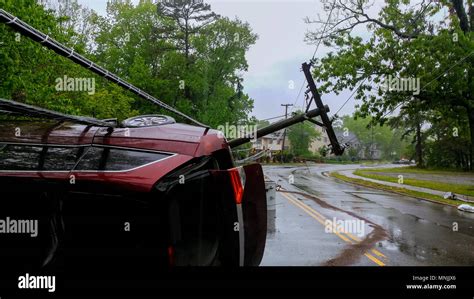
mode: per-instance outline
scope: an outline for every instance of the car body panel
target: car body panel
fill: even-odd
[[[115,129],[111,132],[106,128],[94,127],[69,123],[61,123],[48,121],[42,122],[33,122],[15,121],[11,122],[1,121],[2,129],[0,133],[0,144],[22,144],[43,146],[48,145],[74,147],[84,147],[84,152],[91,146],[99,146],[170,153],[170,157],[154,163],[128,171],[76,171],[72,168],[68,171],[0,171],[0,177],[17,177],[37,179],[69,180],[73,174],[77,186],[84,182],[120,186],[120,188],[138,192],[149,192],[155,183],[169,172],[192,159],[192,158],[211,155],[216,150],[228,148],[225,139],[219,136],[218,131],[182,124],[171,124],[160,126],[137,128],[121,128]]]
[[[138,216],[128,214],[125,202],[133,206],[138,201],[155,208],[139,210],[153,218],[155,214],[161,226],[159,241],[160,255],[167,250],[167,244],[176,251],[177,264],[186,264],[189,258],[182,255],[183,248],[202,248],[192,243],[195,235],[183,240],[189,243],[173,243],[171,236],[177,231],[191,232],[198,222],[214,227],[219,239],[219,260],[222,265],[239,266],[257,266],[262,257],[266,239],[266,201],[262,168],[257,164],[243,167],[245,175],[245,189],[242,203],[236,203],[229,173],[235,167],[227,141],[219,131],[181,124],[172,124],[135,128],[106,128],[51,121],[0,121],[0,157],[4,163],[0,163],[0,186],[9,200],[3,200],[2,204],[8,209],[10,200],[15,205],[15,197],[21,193],[33,199],[42,193],[48,200],[65,202],[67,213],[63,215],[61,210],[51,210],[51,217],[64,217],[66,221],[80,228],[82,219],[91,219],[95,221],[116,221],[119,226],[121,217]],[[182,214],[175,217],[173,207],[177,199],[170,197],[168,191],[160,189],[158,185],[183,169],[186,180],[196,172],[209,172],[211,177],[203,175],[194,185],[200,193],[192,196],[195,190],[185,183],[176,190],[181,190],[178,205]],[[122,170],[106,170],[105,164],[120,162],[111,158],[113,151],[160,157],[155,160]],[[65,152],[71,152],[72,165],[64,163],[67,169],[48,171],[45,161],[48,154],[54,155],[52,148],[59,149],[66,148]],[[36,148],[34,157],[26,170],[1,169],[17,165],[17,150],[21,152],[23,148]],[[213,263],[213,252],[216,248],[211,235],[207,240],[209,254],[195,259],[199,265]],[[100,161],[101,167],[79,168],[88,155]],[[199,202],[208,204],[210,198],[216,199],[215,206],[204,213],[195,207]],[[125,159],[122,165],[132,165],[133,155],[117,156]],[[49,164],[55,166],[60,156],[50,159]],[[25,150],[19,157],[27,159],[30,152]],[[57,244],[47,250],[53,254]],[[187,169],[194,166],[198,167],[191,172]],[[207,161],[203,170],[201,161]],[[148,231],[139,237],[145,238]],[[21,212],[23,206],[16,206]],[[70,231],[65,234],[71,238]],[[57,234],[51,230],[51,236]],[[201,241],[195,244],[205,244]]]

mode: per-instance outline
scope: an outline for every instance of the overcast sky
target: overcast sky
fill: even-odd
[[[268,118],[284,114],[284,108],[280,104],[289,103],[301,107],[304,100],[303,92],[295,103],[299,91],[304,81],[304,76],[301,70],[301,64],[311,58],[316,47],[315,45],[309,45],[304,42],[305,32],[312,28],[302,20],[308,16],[314,19],[318,12],[324,16],[321,0],[207,0],[213,11],[221,15],[242,20],[248,22],[253,30],[259,37],[255,45],[253,45],[247,54],[249,69],[244,75],[244,89],[255,101],[252,115],[260,119]],[[337,111],[350,94],[350,90],[339,95],[323,95],[323,102],[329,106],[332,112]],[[78,0],[78,2],[95,10],[100,14],[105,14],[106,0]],[[354,111],[354,101],[352,98],[338,115],[349,114]],[[321,44],[316,56],[321,57],[329,51]],[[290,81],[294,82],[293,90],[291,87]],[[138,4],[138,0],[132,1]]]

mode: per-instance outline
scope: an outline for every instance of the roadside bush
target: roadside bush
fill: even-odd
[[[317,162],[321,162],[322,160],[321,156],[319,154],[315,153],[311,153],[307,154],[301,155],[297,157],[300,160],[304,160]]]
[[[283,157],[283,162],[285,163],[289,163],[293,162],[294,158],[294,154],[290,152],[287,151],[283,151],[282,155]],[[281,157],[279,154],[279,159],[280,161]]]

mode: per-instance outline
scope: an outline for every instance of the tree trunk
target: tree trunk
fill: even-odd
[[[186,17],[185,24],[185,57],[186,63],[185,61],[186,73],[189,69],[190,63],[189,58],[190,44],[189,37],[190,39],[189,29],[188,20]],[[185,98],[187,99],[192,102],[193,102],[188,84],[185,84],[185,90],[184,88]]]
[[[419,167],[423,167],[423,156],[421,131],[421,124],[419,121],[416,125],[416,148],[415,146],[417,161],[417,166]]]
[[[189,31],[189,27],[188,20],[186,17],[185,22],[185,48],[186,66],[188,69],[189,65],[189,47],[190,49],[189,40],[190,36]]]
[[[468,169],[472,171],[473,170],[474,170],[473,160],[474,156],[474,108],[468,107],[467,106],[467,111],[469,123],[470,139],[470,146],[469,161],[469,165]]]

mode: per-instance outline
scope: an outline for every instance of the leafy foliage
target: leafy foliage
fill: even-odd
[[[295,156],[310,155],[309,146],[313,140],[320,136],[320,133],[314,129],[314,125],[309,122],[302,122],[292,126],[287,130],[288,138],[291,144],[291,150]],[[295,113],[299,114],[303,113],[302,111],[298,111]]]
[[[357,158],[358,155],[361,151],[365,157],[371,157],[371,149],[375,148],[381,151],[381,158],[389,160],[398,159],[403,157],[407,157],[407,153],[406,148],[409,144],[404,140],[411,138],[412,134],[403,135],[404,131],[399,127],[392,128],[387,125],[374,124],[370,118],[363,118],[346,115],[342,117],[344,129],[356,136],[356,141],[348,137],[343,137],[342,143],[349,143],[349,150],[345,153],[351,157]],[[360,143],[357,147],[353,144],[357,142]],[[353,150],[356,149],[358,153],[357,153]]]
[[[307,34],[307,40],[316,42],[321,38],[326,45],[334,49],[323,58],[315,60],[314,75],[321,84],[321,91],[339,93],[344,90],[357,88],[356,99],[362,102],[357,105],[357,116],[366,117],[372,116],[374,120],[382,124],[387,120],[389,115],[401,107],[405,108],[408,117],[425,123],[428,127],[434,125],[432,116],[442,112],[446,121],[456,110],[458,118],[464,118],[462,132],[467,127],[470,133],[470,159],[466,165],[473,170],[474,142],[474,84],[473,80],[474,64],[474,34],[472,1],[455,0],[425,1],[411,5],[405,0],[386,0],[377,17],[371,17],[368,11],[372,2],[367,0],[350,0],[348,1],[335,1],[336,18],[326,32],[318,31]],[[390,76],[397,79],[406,78],[420,79],[420,87],[418,92],[407,90],[392,90],[383,88],[383,84]],[[351,32],[356,26],[366,26],[371,35],[366,39]],[[465,144],[465,139],[458,138],[452,141],[461,149]],[[446,122],[451,131],[454,127],[455,118]],[[444,144],[435,141],[439,147]],[[436,133],[430,129],[431,134]],[[430,163],[434,160],[428,159]]]
[[[151,0],[144,0],[135,5],[129,0],[114,0],[107,2],[107,16],[101,16],[74,1],[66,0],[46,0],[41,6],[33,0],[17,1],[5,0],[1,7],[11,13],[114,73],[165,102],[213,127],[224,123],[239,124],[249,123],[248,114],[253,107],[253,100],[243,92],[241,73],[248,69],[245,53],[258,37],[251,32],[249,25],[240,21],[220,17],[211,11],[210,5],[193,0],[167,1],[157,5]],[[0,97],[11,99],[66,113],[92,116],[100,118],[125,118],[139,114],[160,113],[159,108],[120,89],[114,85],[22,36],[16,41],[17,34],[4,25],[0,25],[0,36],[3,43],[0,47]],[[96,92],[91,94],[81,91],[57,91],[55,81],[65,76],[72,78],[93,78],[96,83]],[[169,5],[178,5],[176,9]]]

